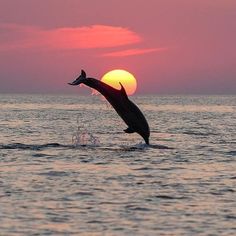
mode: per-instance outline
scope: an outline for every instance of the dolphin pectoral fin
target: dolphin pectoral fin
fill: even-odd
[[[128,97],[124,87],[123,86],[121,82],[118,83],[122,86],[121,87],[120,91],[128,100]]]
[[[134,133],[135,132],[132,128],[129,127],[123,131],[126,133]]]

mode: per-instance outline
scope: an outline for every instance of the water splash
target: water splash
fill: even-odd
[[[140,150],[142,151],[150,147],[149,146],[149,145],[146,144],[142,142],[139,143],[134,145],[133,142],[126,142],[125,144],[121,145],[122,149],[126,151],[135,151]]]
[[[72,145],[76,147],[81,146],[88,146],[86,145],[98,146],[100,144],[100,140],[96,137],[90,132],[89,132],[87,128],[83,126],[84,127],[79,126],[78,127],[75,133],[73,134],[72,139]],[[79,122],[77,117],[77,119],[77,125]]]

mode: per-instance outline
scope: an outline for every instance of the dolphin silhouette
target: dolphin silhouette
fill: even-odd
[[[81,70],[81,75],[77,78],[71,83],[67,83],[70,85],[78,85],[82,83],[96,90],[102,94],[112,106],[127,125],[129,127],[123,131],[127,133],[132,133],[136,132],[144,139],[145,143],[149,145],[149,141],[150,131],[147,121],[142,113],[138,107],[131,101],[130,101],[122,84],[120,82],[121,89],[116,89],[101,81],[93,78],[87,78],[84,70]]]

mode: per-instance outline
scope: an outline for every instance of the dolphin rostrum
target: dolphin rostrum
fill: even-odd
[[[122,84],[120,82],[121,89],[116,89],[101,81],[93,78],[87,78],[84,70],[81,70],[81,75],[71,83],[67,83],[70,85],[78,85],[82,83],[96,90],[102,94],[108,101],[116,111],[118,114],[129,127],[123,131],[130,134],[135,132],[142,136],[145,141],[145,143],[149,145],[149,141],[150,131],[149,126],[144,116],[138,107],[131,101],[130,101]]]

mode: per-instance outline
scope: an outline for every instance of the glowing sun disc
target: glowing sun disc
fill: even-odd
[[[123,86],[125,89],[127,94],[130,95],[134,94],[136,90],[137,86],[137,82],[134,76],[126,70],[117,69],[108,72],[102,77],[101,81],[113,87],[113,88],[120,89],[121,87],[119,83],[120,82]]]

